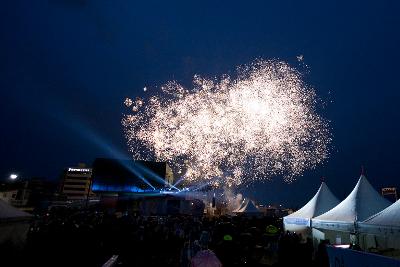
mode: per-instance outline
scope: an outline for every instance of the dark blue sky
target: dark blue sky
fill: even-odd
[[[389,185],[399,185],[399,113],[400,7],[399,1],[342,1],[237,1],[184,1],[175,4],[169,1],[138,3],[133,1],[79,0],[57,0],[29,1],[14,0],[1,3],[0,14],[1,39],[0,44],[0,114],[1,124],[0,145],[1,149],[0,178],[5,178],[13,170],[26,177],[41,176],[57,180],[62,168],[81,162],[91,163],[95,157],[115,155],[101,144],[107,143],[122,151],[126,151],[120,120],[124,110],[122,103],[125,97],[143,95],[142,87],[154,88],[173,78],[189,86],[194,73],[211,77],[234,71],[237,65],[249,63],[257,58],[284,60],[305,73],[305,78],[316,90],[319,96],[328,104],[323,111],[324,116],[330,120],[334,137],[332,155],[325,165],[307,173],[292,185],[285,185],[280,179],[257,186],[257,190],[247,192],[259,200],[292,204],[302,204],[316,191],[322,174],[336,195],[342,199],[356,183],[361,164],[365,165],[370,182],[377,188]],[[298,54],[303,54],[307,70],[295,61]]]

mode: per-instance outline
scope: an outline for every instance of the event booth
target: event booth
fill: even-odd
[[[381,211],[390,205],[391,203],[380,195],[371,185],[363,174],[362,174],[352,192],[340,203],[337,206],[325,213],[312,219],[313,237],[319,239],[328,239],[333,244],[347,244],[356,242],[356,239],[358,231],[357,227],[358,223],[367,219],[371,216]]]
[[[372,216],[366,220],[358,224],[358,230],[360,234],[360,245],[363,249],[367,250],[371,248],[400,250],[400,200],[399,200],[382,211]]]

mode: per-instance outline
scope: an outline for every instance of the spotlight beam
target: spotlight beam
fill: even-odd
[[[126,154],[117,149],[114,145],[107,141],[97,133],[96,133],[85,124],[75,120],[76,122],[75,127],[73,127],[74,130],[106,152],[107,152],[114,157],[119,159],[130,158]],[[155,191],[155,188],[142,174],[123,161],[120,162],[126,167],[133,174],[134,174],[140,178],[143,182],[149,186]]]
[[[157,181],[161,183],[165,183],[170,186],[169,187],[173,188],[177,190],[179,190],[178,188],[171,184],[167,181],[155,173],[139,163],[136,163],[135,166],[137,166],[142,171],[153,178]]]

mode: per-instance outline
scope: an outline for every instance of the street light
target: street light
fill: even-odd
[[[16,174],[11,174],[10,177],[11,180],[14,180],[18,178],[18,175]]]

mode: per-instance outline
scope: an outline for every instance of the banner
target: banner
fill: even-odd
[[[310,227],[310,220],[305,218],[288,217],[284,217],[283,219],[285,224],[301,225]]]
[[[348,249],[338,248],[331,246],[327,246],[327,250],[329,258],[330,267],[375,267],[379,266],[392,267],[400,267],[400,261],[395,259],[374,254]]]

